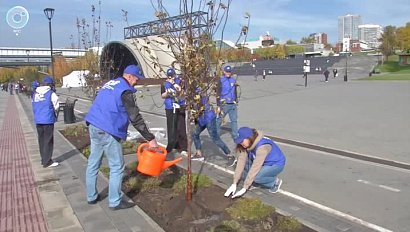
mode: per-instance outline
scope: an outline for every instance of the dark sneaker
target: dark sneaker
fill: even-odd
[[[114,207],[110,207],[108,208],[114,211],[118,210],[123,209],[131,208],[135,206],[135,203],[123,201],[121,201],[120,204]]]
[[[99,201],[101,201],[101,198],[99,194],[98,194],[95,200],[89,201],[88,200],[88,204],[95,204]]]
[[[277,178],[276,182],[273,187],[269,189],[269,192],[272,193],[277,193],[279,190],[281,186],[282,182],[282,180],[278,178]]]
[[[204,161],[204,157],[203,156],[198,154],[197,152],[195,155],[191,157],[191,160]]]
[[[233,155],[230,154],[226,155],[226,156],[228,160],[227,166],[230,167],[232,167],[236,165],[237,161],[237,158]]]

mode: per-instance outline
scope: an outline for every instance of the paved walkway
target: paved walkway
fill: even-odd
[[[16,105],[15,96],[10,96],[6,101],[2,101],[1,105],[6,106],[1,113],[3,118],[0,133],[0,190],[0,231],[47,231],[47,226],[44,217],[40,200],[39,193],[36,187],[34,176],[29,157],[24,135],[19,117],[15,117],[18,113]]]
[[[89,231],[164,231],[158,225],[137,206],[130,209],[115,211],[109,210],[106,197],[108,183],[106,177],[100,176],[98,186],[104,200],[95,205],[88,205],[85,198],[85,176],[86,160],[66,139],[56,132],[54,139],[55,144],[53,158],[60,162],[60,166],[53,168],[43,168],[40,163],[40,156],[31,111],[30,101],[23,96],[10,95],[5,92],[0,92],[0,155],[0,232],[17,231],[56,231],[60,232]],[[60,120],[55,125],[55,132],[65,125]]]

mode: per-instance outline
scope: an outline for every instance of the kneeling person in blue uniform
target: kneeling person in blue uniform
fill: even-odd
[[[134,87],[138,81],[144,78],[139,67],[135,65],[129,65],[124,70],[123,76],[109,81],[102,87],[85,118],[88,125],[91,143],[91,152],[88,161],[86,176],[87,200],[89,204],[94,204],[101,200],[97,190],[97,179],[103,153],[106,155],[110,170],[108,200],[110,209],[115,210],[129,208],[134,206],[134,204],[122,200],[122,194],[121,190],[124,168],[125,167],[122,149],[121,140],[126,140],[129,120],[135,128],[149,143],[149,147],[156,147],[158,146],[154,136],[148,129],[141,115],[134,96],[136,90]]]
[[[249,188],[253,185],[258,187],[267,188],[272,193],[278,192],[283,181],[276,176],[283,171],[286,162],[286,158],[280,149],[275,143],[275,142],[268,138],[263,136],[262,132],[247,127],[243,127],[238,130],[238,136],[235,140],[237,152],[239,152],[237,164],[234,175],[233,183],[224,194],[228,198],[232,193],[232,198],[240,197],[244,195]],[[244,181],[243,188],[236,192],[238,182],[239,182],[242,176],[245,180]]]

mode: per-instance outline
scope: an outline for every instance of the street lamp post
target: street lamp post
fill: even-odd
[[[45,8],[44,11],[44,13],[49,21],[49,34],[50,42],[51,60],[52,77],[54,80],[54,63],[53,54],[52,37],[52,33],[51,20],[54,14],[54,11],[56,11],[52,8]]]
[[[344,81],[347,82],[348,78],[347,74],[348,62],[347,63],[348,55],[348,51],[346,47],[345,54],[346,58],[345,63],[345,70]]]
[[[29,65],[29,58],[30,50],[26,50],[27,58],[27,62]]]

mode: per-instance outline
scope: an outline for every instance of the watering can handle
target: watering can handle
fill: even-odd
[[[140,144],[137,150],[137,154],[140,155],[141,155],[141,152],[143,148],[148,147],[149,144],[147,143],[143,143],[141,144]]]
[[[165,148],[160,146],[159,147],[151,148],[148,149],[150,150],[157,153],[158,151],[162,153],[163,154],[167,154],[167,152]],[[145,143],[141,144],[138,148],[138,154],[141,154],[142,150],[150,145],[148,143]]]

